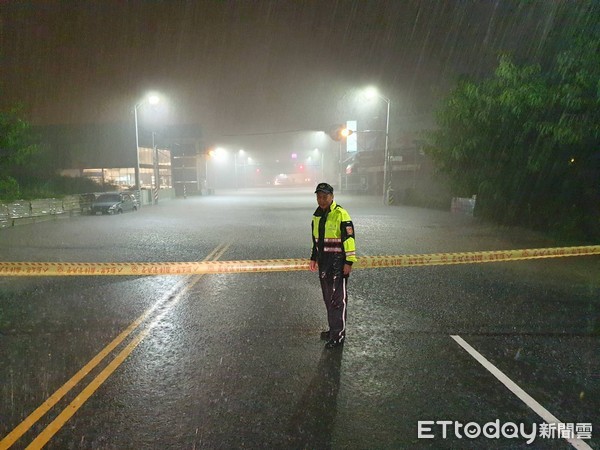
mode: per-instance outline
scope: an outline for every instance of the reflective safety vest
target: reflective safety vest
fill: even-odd
[[[343,257],[345,263],[351,264],[357,261],[355,250],[355,236],[353,223],[348,212],[333,201],[328,211],[323,211],[319,206],[314,213],[311,224],[312,230],[312,238],[313,244],[312,249],[311,260],[320,261],[334,257],[339,258]]]

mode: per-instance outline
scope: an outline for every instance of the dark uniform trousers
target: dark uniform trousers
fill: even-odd
[[[319,271],[320,281],[324,301],[327,311],[328,321],[330,334],[328,339],[341,340],[345,339],[347,311],[347,300],[348,302],[347,290],[348,276],[343,276],[343,268],[344,262],[341,258],[328,268],[330,270]]]

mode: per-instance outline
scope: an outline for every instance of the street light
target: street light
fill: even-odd
[[[211,194],[211,190],[209,186],[209,178],[208,174],[209,164],[209,160],[215,157],[215,151],[214,149],[210,149],[204,153],[205,159],[204,185],[204,187],[206,191],[206,195],[210,195]]]
[[[339,145],[338,166],[338,183],[340,191],[342,191],[343,167],[342,145],[342,141],[346,140],[348,136],[352,135],[354,132],[342,124],[331,126],[328,132],[329,136],[335,141],[337,141]]]
[[[158,194],[160,186],[160,170],[159,165],[158,150],[156,142],[156,132],[152,131],[152,140],[153,156],[154,182],[154,188],[153,192],[154,200],[154,204],[158,204]]]
[[[238,189],[238,168],[237,159],[238,155],[243,156],[245,153],[246,152],[242,149],[241,149],[236,153],[234,155],[234,166],[235,184],[235,188]]]
[[[143,99],[139,103],[135,104],[134,109],[135,132],[136,142],[136,155],[135,178],[135,183],[137,187],[138,193],[138,199],[141,207],[143,203],[141,196],[140,164],[139,159],[139,140],[138,117],[138,110],[143,104],[148,103],[152,105],[157,105],[160,101],[160,97],[156,94],[149,94]]]
[[[365,92],[367,98],[371,99],[377,97],[385,101],[387,105],[385,139],[384,157],[383,192],[383,200],[384,204],[388,204],[389,197],[389,193],[391,189],[391,175],[389,171],[390,166],[389,161],[390,157],[389,152],[389,133],[390,111],[391,100],[388,98],[380,94],[377,89],[373,87],[368,87]]]
[[[324,180],[324,152],[319,150],[319,148],[315,148],[313,151],[318,157],[320,154],[320,164],[321,180]]]
[[[214,165],[215,162],[221,162],[228,158],[228,152],[225,148],[221,147],[216,147],[205,152],[205,183],[208,196],[209,195],[214,192],[215,184],[210,187],[209,180],[209,160],[213,160],[213,169],[216,169]],[[212,181],[216,184],[216,176],[213,172],[212,177]]]

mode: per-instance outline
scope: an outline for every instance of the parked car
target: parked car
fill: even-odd
[[[91,207],[97,196],[93,193],[83,193],[85,194],[80,194],[79,199],[81,214],[91,214]]]
[[[134,190],[127,190],[123,192],[129,194],[132,198],[137,209],[138,208],[140,204],[138,196],[139,195],[138,191]]]
[[[127,211],[136,211],[138,208],[137,200],[130,193],[102,193],[93,202],[91,208],[91,214],[95,215],[99,213],[103,214],[120,214]]]

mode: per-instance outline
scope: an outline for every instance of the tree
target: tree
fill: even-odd
[[[27,164],[35,154],[38,148],[34,141],[29,123],[22,118],[20,109],[14,108],[6,112],[0,112],[0,196],[4,199],[16,199],[19,195],[19,185],[14,175],[19,168]]]
[[[598,167],[598,152],[600,140],[600,35],[575,39],[568,50],[558,54],[553,65],[544,71],[539,65],[517,65],[506,55],[502,56],[494,75],[482,81],[462,80],[450,94],[438,112],[437,118],[439,129],[431,134],[431,144],[426,148],[442,171],[449,175],[455,195],[477,195],[476,213],[483,217],[500,223],[523,225],[545,230],[559,230],[578,237],[592,239],[600,237],[600,177]]]

